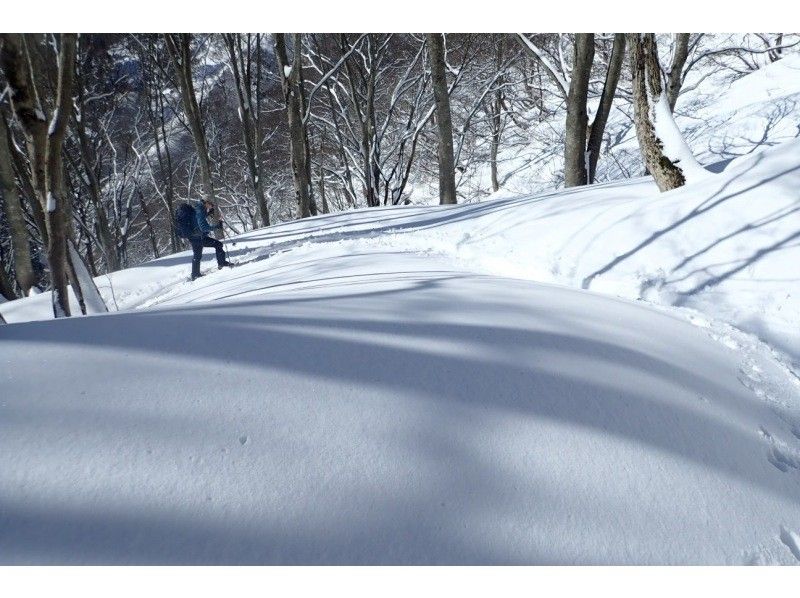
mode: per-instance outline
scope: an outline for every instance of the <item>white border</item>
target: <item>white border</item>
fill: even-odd
[[[463,0],[302,0],[259,2],[252,0],[138,0],[115,2],[104,0],[39,0],[34,3],[5,2],[1,12],[0,30],[17,32],[68,31],[98,32],[233,31],[384,31],[507,32],[519,29],[529,32],[580,31],[691,31],[718,32],[800,30],[800,4],[786,0],[773,0],[766,5],[738,0],[719,2],[704,0],[506,0],[502,2]]]
[[[677,596],[754,596],[789,591],[797,585],[796,569],[786,567],[751,568],[747,567],[72,567],[0,567],[0,586],[6,596],[65,596],[131,598],[158,596],[224,597],[243,596],[363,596],[387,598],[405,598],[421,596],[499,596],[564,596],[673,598]]]

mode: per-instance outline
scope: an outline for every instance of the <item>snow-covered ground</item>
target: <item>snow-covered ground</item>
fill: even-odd
[[[49,322],[48,295],[0,305],[9,326],[0,326],[0,563],[800,563],[800,305],[800,140],[749,152],[684,188],[663,195],[645,178],[537,195],[505,197],[459,206],[372,209],[307,219],[249,233],[226,243],[237,268],[217,272],[209,255],[206,276],[190,284],[188,252],[96,279],[114,314]]]

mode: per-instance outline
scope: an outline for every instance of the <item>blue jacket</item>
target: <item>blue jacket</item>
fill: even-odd
[[[205,207],[202,201],[194,200],[190,202],[195,212],[195,216],[198,227],[201,231],[201,235],[205,235],[211,232],[215,228],[222,228],[222,222],[219,222],[216,226],[212,227],[208,221]]]

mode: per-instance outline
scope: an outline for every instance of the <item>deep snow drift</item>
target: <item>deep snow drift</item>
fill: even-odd
[[[327,216],[259,230],[227,242],[236,269],[216,272],[208,255],[206,277],[189,284],[189,252],[96,279],[114,314],[66,320],[25,322],[49,317],[49,296],[38,296],[0,306],[10,325],[0,327],[0,563],[793,563],[800,562],[800,337],[799,140],[738,158],[700,181],[663,195],[645,178],[534,196],[510,197],[461,206],[376,209]]]

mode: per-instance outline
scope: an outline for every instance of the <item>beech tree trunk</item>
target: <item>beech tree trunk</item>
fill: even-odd
[[[683,68],[688,57],[689,33],[677,33],[675,41],[675,49],[672,61],[667,76],[667,82],[666,89],[670,110],[674,111],[674,108],[679,95],[682,84],[682,78]]]
[[[0,183],[6,216],[10,230],[12,243],[12,255],[16,280],[23,296],[27,296],[35,281],[29,243],[29,236],[12,166],[10,135],[4,116],[0,113]]]
[[[452,125],[446,71],[444,49],[444,37],[442,33],[429,33],[428,37],[432,84],[433,88],[438,139],[439,188],[440,204],[456,204],[455,167],[454,162]]]
[[[204,198],[216,204],[216,199],[212,179],[210,162],[206,139],[199,108],[194,90],[191,66],[191,54],[190,50],[191,34],[164,34],[167,50],[171,58],[178,81],[185,114],[191,131],[199,162]]]
[[[685,182],[685,177],[681,169],[663,153],[663,142],[657,137],[651,114],[654,103],[658,101],[662,93],[661,70],[658,62],[657,47],[653,33],[633,33],[628,35],[628,41],[631,51],[631,60],[633,95],[634,119],[639,146],[646,166],[661,191],[665,191],[682,186]]]
[[[600,102],[597,113],[591,125],[587,143],[587,150],[589,158],[589,183],[594,183],[597,165],[602,145],[604,131],[611,109],[622,67],[625,51],[625,34],[616,32]]]
[[[307,133],[303,120],[304,108],[302,68],[300,45],[300,34],[294,34],[294,44],[293,61],[289,62],[287,53],[284,33],[274,33],[275,53],[286,106],[290,136],[290,152],[293,177],[298,205],[298,218],[304,218],[312,215],[312,198],[310,169],[307,163],[308,151],[308,140]]]
[[[566,133],[565,148],[565,187],[585,185],[589,179],[586,158],[587,147],[586,142],[588,120],[587,109],[588,87],[594,53],[594,34],[577,33],[575,36],[573,69],[567,99]]]

